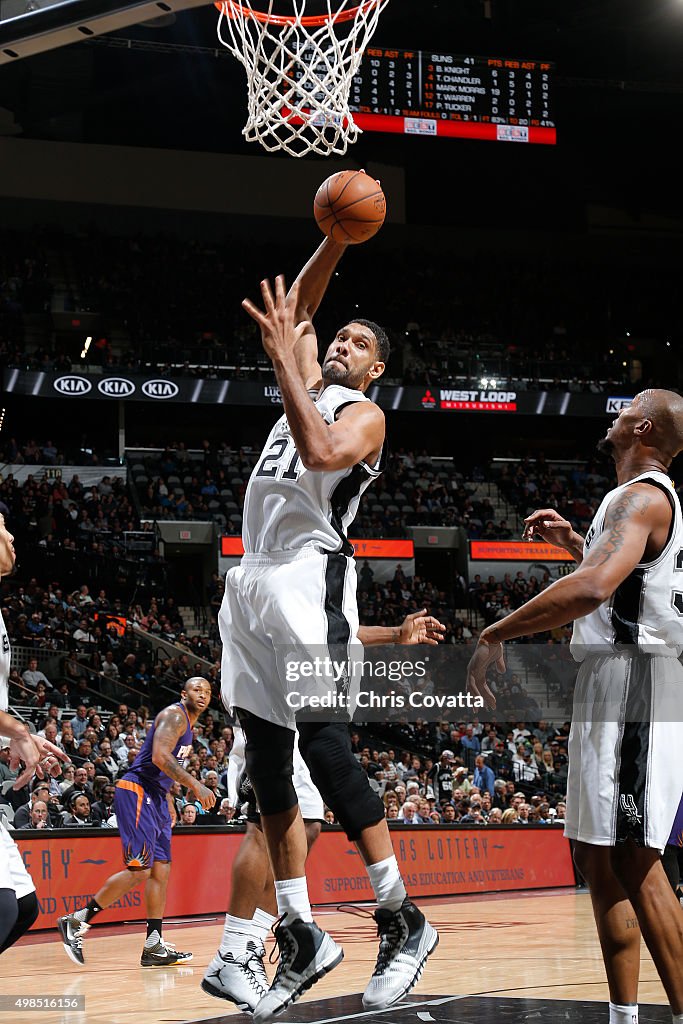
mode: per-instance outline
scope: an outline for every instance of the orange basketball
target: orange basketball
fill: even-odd
[[[362,243],[375,235],[384,222],[386,213],[386,199],[378,182],[364,171],[346,170],[331,175],[320,186],[314,199],[314,212],[316,220],[323,233],[336,241],[354,244]]]

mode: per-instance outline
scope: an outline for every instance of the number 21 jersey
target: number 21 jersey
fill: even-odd
[[[258,463],[249,480],[244,503],[242,536],[245,553],[260,553],[294,551],[307,547],[313,547],[326,552],[340,552],[352,556],[353,549],[346,536],[349,527],[355,518],[362,493],[382,472],[384,460],[384,448],[375,466],[361,462],[349,468],[331,471],[315,472],[304,468],[295,446],[286,416],[282,416],[272,429]],[[370,401],[362,392],[337,385],[330,385],[323,390],[313,403],[326,423],[332,424],[346,406],[352,403]]]

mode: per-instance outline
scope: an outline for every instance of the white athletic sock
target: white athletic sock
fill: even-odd
[[[297,919],[307,922],[313,921],[305,876],[298,878],[292,878],[275,882],[278,916],[283,918],[282,923],[286,925]]]
[[[278,918],[259,908],[257,908],[254,913],[252,923],[258,933],[259,937],[263,943],[271,930],[274,923]]]
[[[220,947],[220,952],[231,952],[237,955],[246,951],[247,943],[250,939],[259,939],[259,932],[251,920],[239,918],[226,913],[223,936]]]
[[[400,874],[396,857],[392,855],[386,859],[366,867],[371,884],[376,897],[378,908],[395,911],[400,908],[407,895],[404,883]]]
[[[683,1024],[683,1014],[678,1014],[680,1015],[673,1015],[672,1018],[673,1024]]]
[[[611,1002],[609,1004],[609,1024],[638,1024],[638,1004],[616,1005]]]

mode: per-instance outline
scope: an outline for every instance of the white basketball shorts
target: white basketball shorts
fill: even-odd
[[[571,730],[568,744],[569,766],[565,836],[596,846],[614,846],[629,839],[641,846],[663,851],[669,837],[683,790],[683,747],[681,728],[683,720],[683,668],[677,658],[617,653],[588,657],[581,665],[576,682]]]
[[[224,595],[219,615],[219,626],[222,644],[221,686],[223,703],[229,711],[242,708],[267,721],[294,730],[296,726],[296,715],[302,704],[302,697],[324,693],[333,681],[310,671],[311,663],[322,656],[362,658],[362,646],[357,639],[358,619],[356,592],[357,583],[354,559],[340,554],[325,554],[309,547],[299,551],[244,556],[240,564],[226,573]]]
[[[35,891],[35,886],[25,866],[17,846],[2,822],[0,820],[0,889],[10,889],[14,890],[17,900]]]

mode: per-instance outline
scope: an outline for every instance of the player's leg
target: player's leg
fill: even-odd
[[[177,951],[173,944],[163,939],[163,921],[168,885],[171,869],[171,841],[172,825],[168,806],[165,795],[160,793],[149,793],[150,802],[146,806],[146,812],[153,821],[155,833],[151,871],[145,886],[145,902],[147,917],[147,933],[140,963],[142,967],[172,966],[189,962],[193,959],[193,953]]]
[[[635,911],[643,938],[652,957],[675,1016],[683,1013],[683,919],[680,904],[670,886],[663,868],[659,850],[640,847],[630,840],[612,850],[612,866]]]
[[[353,754],[347,724],[340,722],[301,722],[299,726],[301,752],[310,770],[313,782],[345,831],[349,839],[356,843],[365,863],[377,902],[376,919],[380,936],[380,948],[375,969],[363,997],[364,1005],[372,1009],[390,1006],[412,989],[421,976],[426,960],[438,943],[438,935],[418,908],[409,900],[393,849],[382,802],[371,788],[366,774]]]
[[[269,986],[263,963],[265,955],[265,939],[277,920],[277,905],[273,878],[254,790],[248,775],[244,771],[237,785],[238,800],[247,806],[247,824],[246,833],[233,862],[230,900],[221,943],[204,976],[202,987],[208,993],[233,1002],[240,1007],[252,1010]],[[313,784],[306,766],[295,743],[293,755],[293,781],[305,825],[307,846],[309,852],[320,833],[324,812],[323,800]]]
[[[124,787],[119,783],[116,788],[114,805],[123,853],[124,869],[108,878],[85,908],[59,918],[57,922],[66,954],[77,964],[84,964],[83,941],[95,916],[120,899],[142,882],[146,882],[151,870],[156,832],[156,819],[148,814],[142,787],[134,783]]]
[[[4,826],[0,823],[0,954],[10,947],[28,930],[38,917],[39,909],[34,884],[24,865],[22,858],[16,845]]]
[[[628,1024],[637,1019],[638,985],[639,980],[641,933],[636,913],[624,889],[615,874],[612,865],[612,848],[576,842],[574,846],[574,858],[578,868],[588,884],[592,902],[594,916],[606,971],[610,995],[612,1024]]]
[[[313,922],[305,875],[307,847],[306,834],[293,783],[293,763],[294,731],[238,709],[238,716],[246,737],[246,767],[256,795],[274,877],[278,915],[281,921],[274,933],[281,953],[276,974],[267,994],[260,1000],[254,1013],[256,1024],[265,1024],[341,961],[344,951]]]

